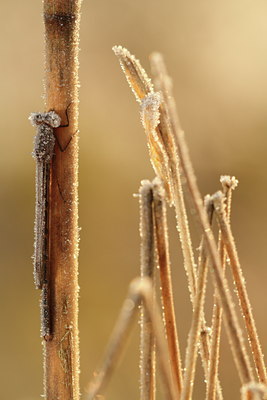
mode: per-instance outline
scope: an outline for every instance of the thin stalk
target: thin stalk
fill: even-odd
[[[168,147],[171,143],[172,155],[173,155],[171,159],[175,161],[176,168],[173,181],[175,205],[177,218],[182,220],[181,226],[184,226],[184,230],[186,230],[187,222],[187,218],[183,219],[183,214],[186,218],[186,213],[182,211],[184,208],[183,194],[182,190],[180,174],[179,170],[180,168],[175,138],[175,134],[171,128],[171,124],[169,120],[168,110],[166,102],[162,101],[160,108],[160,123],[159,127],[161,134],[165,139],[165,142]],[[208,378],[208,366],[209,360],[208,355],[210,347],[209,335],[200,335],[200,353],[206,381]],[[188,283],[192,305],[194,310],[196,291],[197,273],[192,264],[188,263],[189,267],[187,270]],[[162,79],[160,75],[162,71],[158,71],[159,64],[158,53],[151,54],[151,67],[154,80],[155,89],[161,92],[162,90]],[[219,381],[217,378],[217,399],[222,400],[222,389]],[[201,319],[201,330],[205,332],[206,326],[205,316],[202,312]],[[190,252],[191,245],[185,248]],[[181,212],[177,211],[180,206]],[[166,75],[164,79],[168,79]]]
[[[179,161],[176,152],[174,138],[169,133],[168,123],[164,116],[164,111],[160,105],[161,101],[159,94],[154,92],[153,85],[138,60],[126,49],[116,45],[113,50],[120,62],[122,69],[126,76],[128,82],[138,102],[141,106],[141,120],[144,126],[146,132],[151,162],[156,173],[163,181],[169,203],[174,204],[177,218],[177,227],[179,234],[184,260],[184,266],[190,282],[190,288],[192,299],[193,300],[192,290],[196,288],[195,275],[195,264],[187,216],[186,212],[179,168]]]
[[[192,321],[188,339],[188,344],[186,354],[185,368],[184,381],[184,385],[181,396],[181,400],[190,400],[192,396],[196,365],[197,358],[197,354],[201,332],[201,323],[203,319],[204,307],[204,302],[206,289],[208,266],[208,259],[205,248],[205,241],[202,240],[200,255],[200,261],[198,271],[197,289],[196,291],[194,308]],[[205,205],[210,225],[212,224],[213,209],[213,205],[210,199],[210,196],[206,196],[205,201]]]
[[[141,278],[145,277],[150,278],[153,283],[154,279],[154,245],[153,212],[153,198],[152,183],[149,181],[142,181],[139,191],[140,197],[140,225],[141,247]],[[143,303],[141,305],[140,326],[141,330],[140,335],[140,398],[143,400],[155,400],[155,342],[150,317]]]
[[[116,45],[113,49],[118,57],[123,71],[132,90],[136,99],[141,106],[141,120],[145,130],[150,154],[150,159],[153,167],[157,175],[162,179],[168,202],[175,205],[176,215],[179,222],[177,225],[183,252],[185,269],[188,277],[190,296],[191,301],[194,307],[194,299],[196,291],[196,282],[197,278],[193,256],[192,248],[182,190],[181,180],[179,172],[179,162],[176,149],[175,138],[171,131],[166,108],[159,93],[155,93],[150,80],[138,60],[126,49]],[[204,356],[208,353],[205,351],[209,346],[209,335],[201,335],[201,354],[206,379],[208,371],[208,359]],[[221,389],[218,382],[218,399],[222,399]],[[203,317],[202,330],[206,330],[206,324]]]
[[[210,229],[208,220],[197,184],[191,161],[189,157],[188,149],[185,140],[183,130],[182,132],[176,111],[176,106],[172,94],[172,90],[170,78],[168,77],[165,65],[161,56],[157,55],[158,76],[160,80],[161,84],[163,99],[167,106],[168,113],[170,124],[176,140],[177,149],[180,161],[196,213],[197,214],[206,244],[210,259],[210,265],[215,286],[217,287],[221,304],[224,310],[225,322],[229,340],[239,374],[242,383],[246,383],[254,379],[249,359],[244,345],[242,332],[240,328],[227,282],[224,278],[222,273],[220,260],[213,234]]]
[[[79,384],[79,348],[78,325],[78,174],[78,59],[80,12],[81,0],[43,0],[43,14],[45,30],[45,90],[46,110],[55,110],[62,120],[62,124],[67,126],[55,129],[56,142],[51,172],[49,228],[49,288],[51,301],[50,308],[50,313],[52,320],[52,341],[44,341],[44,398],[51,399],[78,400],[80,395]]]
[[[159,309],[155,306],[153,290],[152,284],[149,278],[137,278],[130,284],[128,295],[124,303],[120,314],[108,344],[99,372],[95,374],[95,377],[89,387],[87,400],[93,400],[98,393],[104,389],[107,384],[116,365],[127,338],[131,330],[135,315],[137,313],[139,304],[143,300],[144,305],[149,314],[152,324],[153,334],[154,332],[159,358],[159,364],[161,371],[161,375],[165,390],[165,398],[168,400],[177,400],[178,396],[172,383],[168,361],[166,355],[168,351],[163,333],[163,326]]]
[[[228,255],[237,292],[242,313],[244,318],[250,345],[253,358],[259,379],[262,383],[266,383],[267,380],[266,369],[260,343],[252,310],[247,291],[243,274],[237,252],[231,228],[227,220],[227,217],[224,208],[222,192],[218,192],[214,197],[214,205],[218,222],[222,235],[222,239]]]
[[[200,337],[202,346],[201,347],[201,353],[203,353],[203,358],[208,362],[210,354],[210,351],[209,346],[210,342],[211,328],[207,327],[201,329]]]
[[[166,211],[166,205],[164,199],[164,190],[162,184],[157,177],[153,182],[153,191],[154,211],[155,229],[156,243],[160,273],[161,287],[163,310],[167,340],[169,352],[170,362],[174,385],[176,385],[178,394],[180,395],[182,388],[182,376],[181,359],[178,336],[175,315],[172,284],[168,236],[168,231]]]
[[[218,296],[215,289],[214,294],[214,301],[212,323],[211,332],[211,344],[209,362],[209,373],[207,381],[207,387],[206,400],[216,400],[216,387],[218,371],[219,360],[220,342],[221,331],[222,315],[222,309],[219,302]],[[232,197],[232,192],[237,186],[238,182],[234,177],[226,176],[222,176],[221,181],[223,188],[224,196],[225,194],[226,213],[228,221],[230,222],[231,205]],[[221,239],[221,232],[219,232],[218,250],[220,257],[223,272],[225,271],[226,261],[226,254],[224,246]]]

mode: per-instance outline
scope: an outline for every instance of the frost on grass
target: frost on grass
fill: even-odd
[[[171,199],[171,192],[170,185],[171,179],[170,172],[168,167],[169,161],[162,138],[159,131],[158,126],[160,122],[160,106],[162,101],[161,94],[158,92],[154,93],[150,93],[141,101],[140,114],[142,124],[145,130],[146,135],[149,149],[150,157],[151,162],[157,176],[159,176],[163,183],[166,191],[167,197],[170,202]]]
[[[136,100],[140,103],[143,98],[148,94],[154,92],[153,86],[150,79],[147,75],[145,71],[142,67],[139,61],[127,49],[120,46],[114,46],[113,50],[115,54],[118,58],[122,69],[131,88],[135,96]]]
[[[160,114],[159,109],[161,102],[161,96],[159,92],[155,92],[157,93],[152,93],[148,95],[142,100],[141,105],[141,121],[145,129],[146,130],[155,131],[155,130],[159,123],[160,119]]]
[[[224,192],[228,190],[229,189],[233,190],[237,187],[239,182],[238,181],[234,176],[224,175],[220,177],[220,181],[222,185]]]
[[[162,99],[159,92],[154,93],[154,89],[150,79],[138,60],[126,49],[121,46],[114,46],[113,51],[118,58],[123,71],[136,99],[141,106],[141,121],[144,127],[146,133],[150,155],[151,162],[156,174],[160,177],[163,182],[166,193],[166,198],[171,206],[173,203],[173,187],[172,173],[170,169],[169,149],[166,146],[162,132],[162,128],[160,111],[162,104]]]

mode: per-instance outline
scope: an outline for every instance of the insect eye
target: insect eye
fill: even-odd
[[[31,116],[30,114],[29,119],[32,125],[35,126],[41,124],[43,121],[42,114],[40,113],[31,113]]]

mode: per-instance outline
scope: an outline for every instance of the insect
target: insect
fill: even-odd
[[[32,154],[36,161],[36,197],[35,212],[34,235],[34,253],[33,257],[34,263],[34,281],[36,288],[42,290],[41,311],[42,336],[46,339],[51,337],[51,326],[49,292],[50,292],[49,283],[49,240],[48,236],[49,230],[49,201],[51,162],[53,157],[56,140],[54,129],[60,127],[65,127],[69,126],[68,114],[66,109],[67,125],[61,125],[61,118],[55,111],[51,111],[43,113],[31,113],[29,119],[31,123],[36,129],[36,135],[34,139],[34,148]],[[59,145],[61,151],[65,150]]]
[[[48,231],[49,210],[48,203],[49,205],[48,197],[49,193],[50,175],[51,162],[54,151],[55,141],[54,128],[60,127],[61,119],[54,111],[51,111],[46,113],[32,113],[29,118],[33,126],[35,126],[37,131],[34,141],[34,145],[33,156],[36,161],[36,194],[35,217],[35,225],[34,230],[35,234],[34,247],[34,281],[37,289],[42,289],[43,285],[47,280],[48,243],[47,235]]]

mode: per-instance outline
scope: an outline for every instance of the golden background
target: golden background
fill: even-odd
[[[79,190],[81,238],[80,245],[80,288],[81,389],[83,393],[100,359],[131,279],[139,273],[139,202],[131,195],[138,191],[140,180],[153,178],[154,174],[149,162],[144,133],[139,120],[139,109],[111,49],[116,43],[125,46],[140,59],[144,67],[149,70],[148,55],[155,50],[163,53],[173,80],[180,118],[186,135],[202,194],[211,193],[218,189],[220,174],[233,174],[241,182],[234,195],[232,222],[237,244],[263,348],[266,352],[267,342],[266,305],[267,193],[266,167],[267,163],[267,120],[266,116],[267,94],[267,3],[263,1],[168,1],[146,0],[84,1],[82,6],[80,68],[80,175]],[[42,351],[39,335],[39,293],[34,289],[32,271],[35,166],[31,155],[34,132],[27,119],[30,112],[43,110],[43,30],[40,1],[1,3],[1,64],[1,142],[0,151],[1,241],[1,278],[0,283],[1,303],[0,398],[19,400],[36,400],[42,392]],[[176,299],[177,317],[183,357],[191,315],[191,308],[175,225],[174,214],[170,212],[171,253]],[[138,366],[138,323],[123,359],[106,392],[107,399],[135,399],[139,397]],[[220,375],[226,399],[239,398],[239,379],[230,354],[228,343],[224,334]],[[204,398],[204,379],[200,366],[193,398]],[[194,247],[198,247],[199,235],[197,224],[193,221]]]

